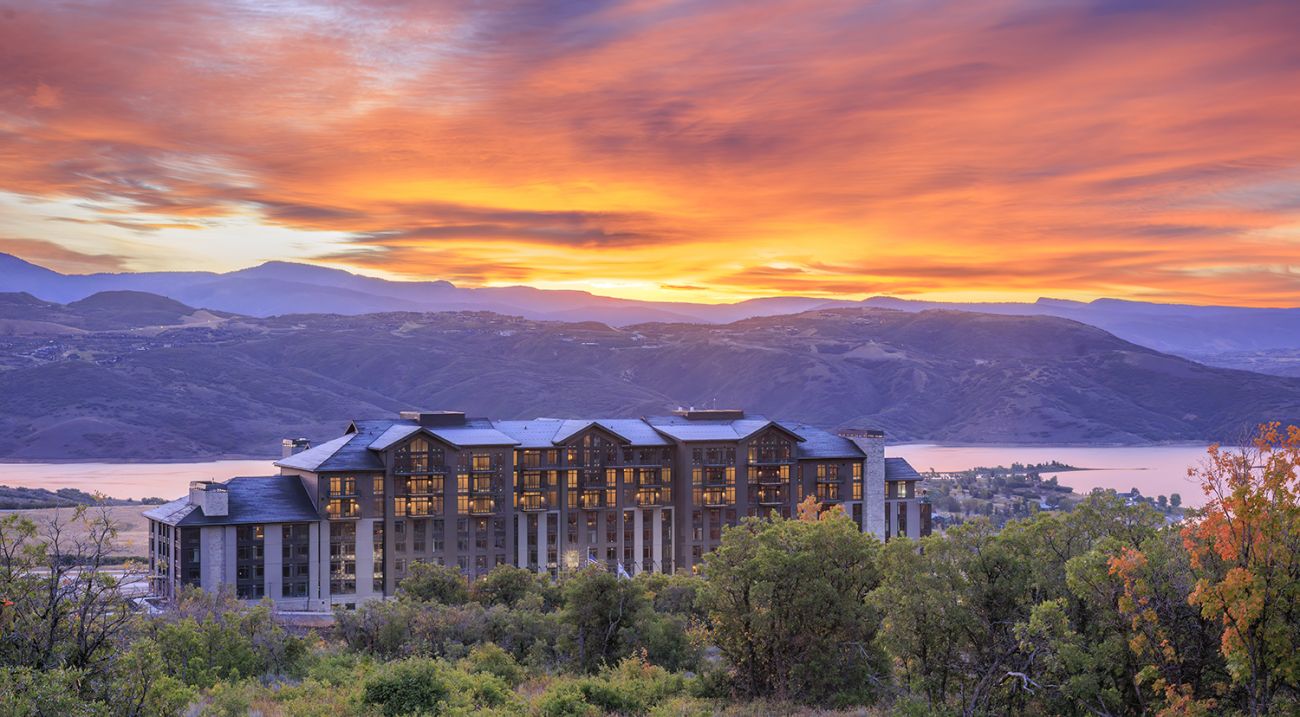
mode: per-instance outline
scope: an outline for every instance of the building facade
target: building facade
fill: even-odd
[[[916,488],[921,478],[903,459],[884,457],[884,434],[857,429],[833,434],[803,423],[775,421],[736,410],[690,410],[639,419],[476,420],[456,411],[404,412],[396,419],[352,421],[344,435],[312,448],[305,440],[286,440],[278,476],[235,478],[225,483],[193,483],[189,496],[149,511],[151,567],[157,595],[170,598],[182,584],[217,589],[230,584],[242,599],[270,597],[287,609],[325,609],[393,595],[412,564],[423,561],[455,566],[470,577],[482,576],[498,565],[509,564],[551,574],[592,564],[625,573],[693,571],[721,539],[722,529],[748,516],[791,515],[808,495],[841,508],[864,530],[884,539],[929,534],[929,505]]]

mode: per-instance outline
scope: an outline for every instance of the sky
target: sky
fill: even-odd
[[[304,261],[392,279],[445,279],[464,286],[531,285],[642,299],[719,302],[774,295],[985,300],[1116,297],[1171,302],[1300,307],[1300,3],[1290,0],[999,0],[510,2],[153,0],[0,2],[0,250],[64,272],[238,269],[270,260]]]

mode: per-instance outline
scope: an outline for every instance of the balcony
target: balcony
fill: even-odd
[[[757,494],[757,501],[760,505],[769,506],[779,506],[786,503],[784,490],[776,490],[760,489]]]
[[[643,489],[636,492],[634,497],[635,503],[638,507],[661,507],[670,506],[672,502],[670,490],[657,488],[653,489]]]
[[[497,491],[495,483],[490,480],[472,480],[468,483],[467,492],[473,496],[493,496]]]
[[[518,496],[518,509],[526,512],[543,511],[549,509],[550,503],[546,495],[539,493],[525,493]]]
[[[730,506],[734,504],[734,495],[731,495],[724,491],[717,491],[703,490],[699,503],[705,507],[719,507]]]
[[[577,501],[577,507],[588,509],[607,507],[606,492],[603,490],[592,490],[575,494]]]
[[[758,485],[771,486],[784,485],[789,482],[789,473],[783,474],[777,471],[760,470],[758,471],[751,471],[750,478],[750,482]]]
[[[422,517],[434,515],[440,515],[443,511],[443,500],[440,496],[435,498],[421,497],[409,500],[403,497],[398,497],[395,501],[394,514],[398,516],[411,517]]]
[[[394,495],[399,496],[428,496],[441,495],[444,491],[444,483],[440,481],[398,481],[395,487]]]
[[[326,514],[329,519],[335,519],[360,518],[360,509],[359,504],[356,499],[350,498],[330,498],[326,505]]]
[[[496,507],[496,501],[490,498],[472,498],[466,501],[465,512],[471,515],[489,515],[495,513]]]
[[[399,460],[395,462],[394,471],[395,475],[448,475],[449,469],[447,466],[439,464],[431,465],[426,463],[414,462],[404,462]]]

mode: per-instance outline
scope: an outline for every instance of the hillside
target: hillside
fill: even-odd
[[[14,459],[72,458],[157,459],[273,455],[282,436],[334,437],[350,417],[382,416],[410,407],[454,408],[491,416],[641,415],[683,405],[731,405],[829,427],[849,425],[883,427],[894,440],[1054,443],[1137,443],[1235,438],[1257,421],[1268,419],[1300,421],[1300,380],[1213,368],[1128,343],[1100,330],[1068,320],[933,310],[912,313],[872,308],[831,309],[717,325],[656,323],[614,328],[598,323],[540,322],[485,313],[391,313],[362,316],[306,315],[260,318],[233,316],[168,328],[58,331],[90,325],[88,315],[103,312],[105,298],[42,308],[48,333],[0,335],[0,457]],[[20,302],[0,300],[0,321],[25,314]],[[182,320],[199,312],[172,307]],[[131,313],[153,303],[129,301]]]
[[[30,298],[51,302],[76,302],[101,292],[153,293],[190,306],[257,317],[302,313],[367,314],[389,312],[486,311],[544,321],[597,321],[616,327],[648,322],[728,323],[748,318],[794,314],[811,310],[868,306],[913,312],[936,309],[1021,316],[1056,316],[1095,326],[1134,343],[1213,365],[1295,376],[1295,364],[1285,352],[1300,350],[1300,308],[1261,308],[1183,305],[1099,299],[1088,303],[1045,298],[1032,303],[941,303],[874,297],[861,302],[803,297],[767,297],[727,304],[638,301],[601,296],[579,291],[543,290],[525,286],[465,288],[443,281],[389,281],[325,267],[277,261],[231,272],[170,272],[64,275],[5,254],[0,254],[0,292],[26,292]],[[0,333],[28,333],[41,328],[0,320]]]

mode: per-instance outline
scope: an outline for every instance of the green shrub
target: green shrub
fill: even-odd
[[[450,689],[443,665],[437,661],[423,658],[415,658],[388,664],[375,671],[364,683],[362,694],[363,703],[378,707],[385,717],[399,717],[413,714],[437,715],[442,713],[447,704],[450,694]]]
[[[409,566],[406,577],[398,584],[401,593],[421,602],[436,602],[447,605],[459,605],[469,601],[470,597],[468,581],[457,568],[428,562],[416,561]]]
[[[560,680],[552,683],[540,697],[537,704],[537,712],[540,717],[599,717],[603,711],[588,701],[579,683],[572,680]]]
[[[525,671],[519,664],[512,655],[493,643],[486,643],[474,647],[462,664],[463,668],[471,674],[482,673],[494,675],[512,687],[522,682],[526,675]]]

